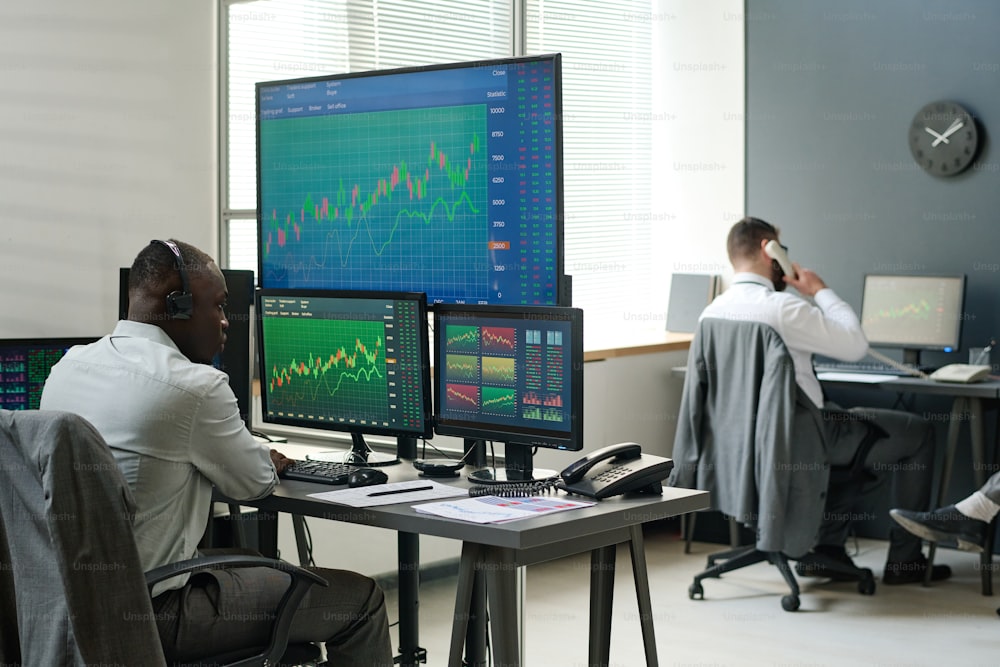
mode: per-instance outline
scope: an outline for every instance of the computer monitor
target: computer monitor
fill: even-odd
[[[43,388],[52,366],[60,360],[71,347],[95,342],[98,338],[52,338],[0,339],[0,410],[17,410],[38,409]]]
[[[541,447],[577,451],[583,448],[583,311],[577,308],[489,306],[447,304],[434,307],[434,381],[435,433],[505,443],[505,469],[477,471],[470,476],[478,481],[522,481],[549,476],[555,472],[533,470],[532,448]]]
[[[224,350],[213,358],[213,366],[227,374],[229,378],[229,384],[236,397],[241,418],[249,429],[252,425],[252,364],[254,356],[251,340],[255,283],[254,272],[249,270],[221,269],[226,282],[228,293],[226,313],[229,324]],[[119,319],[127,319],[128,309],[128,284],[129,268],[120,268]]]
[[[569,278],[563,275],[561,56],[547,55],[333,75],[256,84],[259,271],[260,287],[426,291],[429,303],[455,303],[569,305]]]
[[[903,362],[918,367],[920,350],[953,352],[959,349],[965,290],[965,275],[930,276],[916,275],[867,274],[864,280],[861,321],[864,332],[871,346],[903,349]]]
[[[348,432],[352,435],[353,447],[335,459],[358,465],[381,465],[398,462],[396,456],[372,451],[364,441],[363,435],[386,435],[414,441],[412,449],[415,453],[415,439],[432,437],[432,421],[426,295],[422,293],[388,292],[260,289],[257,296],[259,357],[260,361],[262,420],[271,423]]]

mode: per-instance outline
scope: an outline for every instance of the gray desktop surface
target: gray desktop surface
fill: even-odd
[[[708,505],[708,494],[702,491],[664,487],[662,496],[650,495],[619,496],[601,501],[591,507],[499,524],[476,524],[419,513],[405,499],[396,504],[367,508],[356,508],[311,498],[309,494],[334,490],[342,487],[283,479],[273,493],[265,498],[243,503],[269,511],[289,513],[373,526],[399,531],[442,537],[519,550],[529,549],[562,542],[575,541],[586,535],[599,534],[684,513],[706,509]],[[405,461],[401,464],[379,468],[389,474],[389,482],[421,479],[410,463]],[[469,488],[471,484],[463,475],[459,477],[434,479],[441,483]]]

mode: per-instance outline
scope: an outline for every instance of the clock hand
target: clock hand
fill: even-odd
[[[928,127],[924,127],[926,132],[932,135],[936,138],[932,145],[932,146],[936,146],[943,138],[943,136],[935,131]],[[945,140],[946,144],[948,142]]]
[[[943,134],[939,135],[932,144],[932,146],[936,146],[939,142],[949,143],[947,138],[962,127],[964,126],[964,121],[957,119],[946,129]]]

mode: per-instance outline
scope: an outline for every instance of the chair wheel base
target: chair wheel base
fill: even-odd
[[[788,594],[781,597],[781,605],[784,611],[792,612],[798,610],[800,606],[800,599],[798,595]]]
[[[695,600],[696,599],[704,599],[704,593],[702,585],[698,582],[694,582],[689,586],[688,591],[689,599]],[[1000,610],[997,611],[1000,613]]]

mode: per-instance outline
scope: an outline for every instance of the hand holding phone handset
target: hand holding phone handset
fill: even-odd
[[[765,253],[779,264],[785,274],[793,279],[797,279],[797,274],[783,247],[777,241],[772,239],[766,244],[764,249]]]
[[[564,491],[597,499],[632,492],[660,494],[663,490],[660,482],[669,475],[674,465],[671,459],[641,453],[640,444],[630,442],[613,445],[597,450],[575,462],[561,472],[562,481],[556,486]]]

